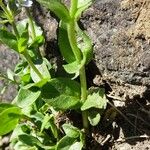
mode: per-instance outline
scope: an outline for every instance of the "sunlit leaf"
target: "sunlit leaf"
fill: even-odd
[[[87,99],[83,105],[82,104],[81,110],[83,111],[93,107],[96,108],[101,109],[105,109],[107,104],[107,100],[105,95],[105,91],[102,89],[98,90],[97,91],[92,93],[88,95]]]
[[[16,126],[20,117],[22,116],[20,116],[21,114],[21,109],[17,107],[9,107],[11,108],[7,108],[0,113],[0,135],[4,135],[8,133],[13,130]]]
[[[51,11],[57,15],[57,17],[58,17],[62,20],[66,22],[67,22],[71,19],[70,18],[69,12],[67,8],[64,4],[59,1],[61,0],[48,0],[50,1],[44,0],[36,0],[47,8],[51,10],[49,11]]]
[[[75,107],[80,101],[80,85],[75,81],[73,81],[67,78],[58,78],[54,79],[51,79],[50,82],[49,82],[42,87],[42,93],[41,95],[45,102],[46,102],[55,108],[60,109],[69,109]]]
[[[0,41],[4,44],[5,44],[10,48],[16,51],[18,51],[18,47],[17,40],[14,34],[11,33],[3,29],[0,29]]]

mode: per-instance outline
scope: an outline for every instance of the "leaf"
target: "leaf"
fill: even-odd
[[[83,146],[82,142],[76,142],[72,145],[71,146],[69,149],[70,150],[82,150]]]
[[[40,132],[43,132],[44,128],[46,127],[49,122],[49,120],[54,116],[52,116],[48,114],[47,113],[44,117],[44,119],[43,119],[41,127]]]
[[[64,136],[57,144],[56,150],[69,150],[69,149],[71,146],[72,145],[76,142],[76,139],[68,137],[69,136]]]
[[[87,64],[92,60],[93,54],[92,42],[90,38],[89,39],[89,35],[88,37],[87,34],[79,28],[80,27],[76,24],[77,31],[78,41],[78,46],[81,50],[83,54],[83,62],[81,63],[86,64]]]
[[[79,74],[79,71],[81,68],[83,66],[76,61],[73,62],[65,65],[63,65],[63,66],[66,72],[70,74],[74,74],[75,73]]]
[[[17,107],[11,107],[6,109],[0,113],[0,135],[4,135],[8,133],[13,130],[16,126],[20,117],[21,113],[21,109]]]
[[[53,149],[54,150],[54,147],[56,146],[44,146],[39,139],[31,135],[25,134],[21,134],[23,135],[19,135],[19,140],[25,144],[29,146],[37,146],[42,148],[46,150],[46,149],[51,150]]]
[[[29,19],[24,19],[22,20],[17,22],[17,28],[19,32],[20,36],[22,34],[25,29],[27,25],[28,23],[29,25]],[[36,34],[37,37],[41,36],[43,32],[41,28],[42,27],[37,26],[33,20],[33,22]],[[27,28],[29,29],[29,33],[31,33],[31,29],[32,30],[30,26]],[[29,41],[30,41],[30,40],[29,39]]]
[[[78,83],[67,78],[54,78],[56,79],[51,79],[50,82],[49,82],[42,87],[42,91],[41,95],[45,102],[46,102],[52,106],[58,109],[63,109],[61,110],[69,109],[75,107],[78,103],[79,105],[80,99],[80,85]]]
[[[18,124],[14,130],[13,131],[11,135],[10,140],[12,142],[16,140],[18,140],[18,136],[22,134],[25,134],[26,132],[25,133],[24,128],[26,128],[26,130],[30,130],[30,129],[27,125],[23,124]]]
[[[8,67],[7,72],[8,79],[9,79],[13,81],[14,81],[14,74],[15,76],[14,72],[12,72]]]
[[[22,108],[30,106],[30,105],[36,101],[39,97],[41,93],[38,89],[39,88],[34,87],[31,89],[25,89],[21,88],[18,93],[17,97],[14,99],[16,99],[15,103],[20,107]]]
[[[29,146],[28,146],[20,141],[16,142],[18,143],[14,143],[13,148],[15,150],[38,150],[38,148],[34,146],[33,147]]]
[[[67,29],[67,25],[66,23],[61,21],[59,24],[59,30],[58,39],[58,43],[61,54],[64,58],[67,63],[71,63],[75,61],[76,60],[74,55],[72,51],[72,49],[70,45],[70,43],[68,37]]]
[[[8,103],[0,103],[0,113],[6,109],[10,108],[16,106]]]
[[[78,0],[78,4],[77,8],[78,8],[75,15],[75,17],[78,21],[78,17],[79,19],[83,11],[87,9],[95,0]]]
[[[58,138],[58,130],[53,116],[50,120],[50,127],[53,134],[56,139]]]
[[[51,77],[45,62],[44,60],[38,59],[38,61],[37,59],[35,63],[34,63],[36,68],[37,68],[42,75],[44,79],[50,79]],[[33,72],[35,71],[31,68],[30,72],[32,80],[35,82],[37,82],[41,81],[41,78],[35,73],[37,72]]]
[[[3,29],[0,29],[0,41],[4,44],[5,44],[10,48],[16,51],[18,51],[18,47],[17,40],[14,34],[11,33]]]
[[[36,0],[47,8],[54,13],[55,13],[55,14],[59,19],[64,21],[67,22],[71,19],[70,18],[69,12],[67,8],[64,4],[59,1],[61,0],[47,0],[49,1],[45,0]]]
[[[92,126],[96,126],[99,122],[101,117],[99,112],[98,112],[94,110],[89,110],[88,113],[88,119],[90,123]]]
[[[41,36],[36,36],[36,37],[33,42],[29,45],[28,49],[35,49],[42,45],[43,45],[44,41],[44,39],[43,35],[39,35]]]
[[[28,28],[28,24],[26,24],[26,26],[21,35],[19,39],[18,40],[18,49],[19,53],[22,53],[27,49],[29,37]]]
[[[103,89],[101,89],[97,91],[92,93],[93,94],[88,95],[87,99],[83,105],[82,105],[81,109],[82,111],[92,108],[92,107],[100,109],[105,109],[107,104],[107,100]]]
[[[33,136],[27,134],[23,134],[18,136],[20,141],[26,144],[27,145],[32,146],[39,145],[37,146],[41,145],[41,143],[38,139]]]
[[[70,124],[63,124],[62,128],[63,128],[64,131],[67,136],[72,138],[76,138],[80,136],[80,130],[79,129],[75,127]]]

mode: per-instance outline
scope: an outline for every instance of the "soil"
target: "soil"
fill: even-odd
[[[93,61],[87,66],[87,74],[89,87],[92,86],[104,87],[106,90],[107,97],[109,101],[108,107],[102,117],[101,121],[98,126],[90,128],[90,134],[87,138],[88,144],[86,150],[149,150],[150,148],[150,94],[150,46],[149,42],[150,38],[150,0],[96,0],[92,6],[83,14],[79,23],[86,31],[93,41],[94,57]],[[58,26],[57,19],[54,14],[50,13],[45,9],[41,8],[37,3],[33,9],[33,14],[36,20],[36,23],[43,28],[47,42],[46,49],[46,56],[53,62],[57,64],[58,71],[62,62],[57,43],[57,28]],[[11,57],[7,63],[9,68],[9,64],[13,64],[11,59],[16,60],[17,56],[11,53],[6,54]],[[1,64],[3,64],[7,58],[2,58]],[[0,49],[4,49],[1,46]],[[73,117],[77,119],[77,116]],[[66,116],[70,118],[72,117]]]

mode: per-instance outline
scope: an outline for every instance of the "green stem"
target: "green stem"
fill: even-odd
[[[12,23],[11,23],[15,34],[18,40],[19,36],[20,36],[15,23],[13,20]]]
[[[77,9],[78,1],[79,0],[71,0],[70,12],[70,16],[73,17],[74,17]]]
[[[29,8],[25,8],[26,13],[29,19],[29,24],[31,28],[31,35],[33,42],[36,37],[35,27],[34,24],[33,19],[30,12]],[[36,52],[35,50],[35,52],[40,59],[42,58],[39,48],[38,47]]]
[[[34,26],[33,19],[30,13],[29,8],[25,8],[26,13],[29,19],[29,23],[31,28],[31,34],[33,41],[36,37],[35,28]]]
[[[43,77],[42,75],[39,71],[35,66],[30,57],[30,56],[27,52],[26,50],[23,54],[30,66],[39,77],[42,81]]]
[[[87,98],[87,83],[86,78],[85,67],[83,66],[80,70],[80,77],[81,91],[81,100],[83,104],[86,100]],[[83,126],[86,133],[88,133],[89,129],[89,125],[87,112],[85,111],[83,111],[82,114]]]

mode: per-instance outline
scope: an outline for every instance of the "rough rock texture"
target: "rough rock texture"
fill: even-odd
[[[6,47],[5,46],[0,44],[0,74],[5,74],[6,76],[7,69],[13,70],[15,66],[15,65],[19,59],[19,57],[15,52],[11,51]],[[15,96],[17,91],[16,90],[16,86],[15,86],[11,84],[8,85],[8,83],[2,80],[2,82],[0,79],[0,101],[11,101],[14,97]],[[3,87],[6,87],[5,91],[3,89],[5,88]],[[5,92],[1,92],[3,91],[4,91]]]
[[[103,79],[111,84],[115,91],[125,92],[129,98],[131,98],[136,95],[142,96],[147,89],[150,85],[150,47],[149,43],[150,33],[150,0],[135,0],[137,1],[129,0],[97,0],[94,5],[85,12],[81,21],[90,36],[93,40],[94,46],[95,62],[101,74]],[[127,90],[131,90],[131,92],[126,93]],[[116,83],[119,86],[116,90]]]

